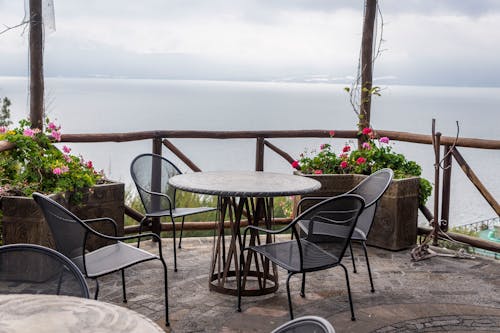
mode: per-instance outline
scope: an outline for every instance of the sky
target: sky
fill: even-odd
[[[356,75],[361,38],[364,1],[359,0],[191,0],[54,0],[56,31],[45,31],[45,75],[63,77],[118,77],[184,79],[340,82],[349,81]],[[382,52],[375,62],[374,77],[385,84],[447,85],[454,86],[500,86],[500,0],[379,0],[383,25]],[[17,27],[0,35],[0,76],[25,76],[28,72],[28,33]],[[24,1],[0,0],[0,26],[16,26],[24,17]]]

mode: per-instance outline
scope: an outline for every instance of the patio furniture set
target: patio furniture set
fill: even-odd
[[[379,170],[346,194],[331,198],[309,197],[299,201],[299,208],[312,201],[316,204],[300,213],[292,222],[280,229],[273,231],[273,197],[310,193],[321,186],[317,181],[300,176],[263,172],[226,171],[184,174],[172,163],[159,155],[141,154],[133,160],[130,170],[146,212],[138,235],[118,237],[116,223],[110,218],[82,220],[55,201],[37,192],[33,196],[43,212],[55,241],[55,250],[36,245],[18,244],[0,247],[0,294],[46,294],[90,298],[85,277],[96,281],[94,299],[98,299],[99,287],[98,278],[114,272],[121,271],[123,302],[127,303],[126,284],[124,270],[131,266],[150,260],[160,260],[164,271],[165,324],[169,326],[167,268],[162,251],[161,237],[153,233],[142,233],[142,229],[148,226],[154,218],[168,217],[173,225],[174,271],[177,271],[175,218],[182,218],[178,247],[181,248],[184,217],[217,209],[217,227],[209,279],[210,290],[237,296],[237,310],[241,311],[241,296],[254,296],[272,293],[278,289],[278,266],[289,272],[286,282],[290,321],[272,332],[309,331],[314,328],[324,332],[334,332],[333,327],[322,318],[311,316],[294,319],[289,284],[290,278],[296,274],[302,274],[301,297],[305,296],[306,274],[312,272],[340,266],[344,270],[352,321],[355,317],[347,269],[341,262],[348,248],[356,271],[351,242],[360,242],[364,250],[372,292],[374,288],[365,242],[371,226],[378,201],[390,184],[393,174],[390,169]],[[185,208],[176,206],[176,193],[177,189],[191,192],[218,196],[218,207]],[[130,316],[121,311],[133,312],[124,308],[88,301],[76,301],[64,296],[60,302],[80,303],[97,311],[111,311],[119,318]],[[98,237],[109,241],[108,245],[90,252],[85,249],[89,237]],[[158,256],[139,248],[140,241],[146,238],[154,239],[158,245]],[[104,221],[114,227],[115,233],[109,236],[98,232],[91,227],[97,221]],[[273,235],[289,232],[294,236],[289,241],[275,242]],[[13,325],[24,314],[13,310],[12,315],[2,318]],[[131,325],[152,326],[156,325],[135,313],[137,320]],[[0,309],[17,299],[1,296]],[[53,307],[44,309],[50,314],[57,303],[56,298],[49,298]],[[230,234],[226,235],[224,223],[229,215]],[[243,216],[248,220],[248,226],[240,233]],[[33,306],[44,301],[40,296],[33,296]]]

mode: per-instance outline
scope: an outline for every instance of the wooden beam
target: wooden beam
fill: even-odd
[[[197,172],[201,172],[201,169],[193,162],[179,149],[172,143],[168,140],[164,138],[163,143],[164,145],[190,168],[192,171]]]
[[[275,152],[289,162],[290,164],[294,162],[295,159],[290,155],[284,151],[273,144],[266,140],[265,139],[264,143],[266,146]]]
[[[29,0],[29,8],[30,16],[29,43],[30,75],[30,120],[33,128],[43,129],[44,97],[43,48],[43,33],[42,10],[42,0]]]

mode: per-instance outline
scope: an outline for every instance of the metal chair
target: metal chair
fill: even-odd
[[[38,294],[65,295],[85,298],[89,298],[89,291],[85,280],[82,274],[76,265],[68,258],[54,250],[43,246],[31,244],[13,244],[0,247],[0,294]]]
[[[379,201],[391,183],[393,176],[393,170],[386,168],[377,171],[365,179],[346,194],[356,194],[362,197],[365,201],[365,208],[359,217],[354,231],[351,237],[351,241],[359,242],[362,244],[367,265],[371,287],[371,292],[375,292],[366,246],[366,241],[372,226]],[[308,221],[299,221],[298,224],[303,232],[308,233]],[[349,244],[354,274],[356,271],[355,261],[351,242]],[[311,197],[302,199],[298,206],[309,200],[324,200],[324,197]],[[322,232],[331,235],[335,235],[335,230],[329,230],[327,225]]]
[[[244,251],[249,250],[257,253],[288,271],[288,276],[286,283],[290,318],[293,319],[293,312],[291,300],[289,283],[292,276],[298,273],[302,273],[301,297],[305,296],[305,273],[317,271],[339,266],[344,269],[352,320],[355,319],[347,269],[341,262],[348,245],[359,215],[364,207],[364,200],[359,195],[345,195],[338,197],[334,197],[323,201],[307,210],[301,214],[289,224],[280,230],[269,230],[254,226],[245,227],[243,238],[243,248],[240,255],[240,270],[237,284],[238,296],[238,311],[241,311],[241,280],[243,275],[244,259]],[[248,230],[255,234],[260,232],[273,235],[282,233],[290,229],[295,235],[295,239],[283,242],[245,246]],[[300,220],[308,222],[309,233],[306,238],[299,238],[295,226]],[[325,224],[336,231],[334,236],[321,234],[322,229]],[[322,236],[321,242],[317,242],[316,235]]]
[[[182,217],[181,231],[178,248],[181,248],[184,221],[186,216],[212,211],[217,208],[207,207],[184,208],[176,207],[176,189],[168,184],[168,179],[182,172],[172,163],[160,155],[152,154],[141,154],[132,161],[130,168],[130,172],[146,212],[145,217],[140,221],[139,234],[141,233],[142,227],[151,223],[152,218],[170,217],[173,227],[174,270],[177,271],[176,245],[176,229],[175,218]]]
[[[33,197],[42,210],[54,238],[57,251],[68,257],[80,270],[85,276],[96,281],[96,288],[94,299],[98,298],[99,286],[97,278],[121,270],[123,298],[123,302],[127,303],[124,270],[129,267],[147,261],[157,259],[161,261],[164,271],[165,307],[166,325],[169,325],[168,311],[167,276],[167,267],[163,258],[161,240],[157,235],[150,233],[121,237],[117,237],[117,227],[115,221],[109,218],[101,218],[86,220],[81,220],[67,209],[48,197],[34,192]],[[156,239],[158,246],[159,256],[153,254],[123,242],[129,240],[146,237],[152,237]],[[90,252],[86,249],[89,236],[101,238],[110,241],[111,244]],[[110,223],[114,229],[114,235],[109,236],[92,229],[91,224],[99,221]]]
[[[335,329],[333,327],[328,321],[321,317],[315,316],[306,316],[294,319],[276,328],[270,333],[335,333]]]

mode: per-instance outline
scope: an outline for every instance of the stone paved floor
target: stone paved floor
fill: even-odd
[[[368,277],[363,256],[357,257],[358,274],[349,273],[357,321],[351,322],[343,272],[341,268],[308,274],[305,299],[299,296],[300,286],[300,277],[292,278],[291,287],[295,316],[318,315],[327,318],[339,332],[388,332],[500,332],[500,262],[485,258],[463,259],[436,257],[421,262],[411,262],[408,251],[392,252],[374,248],[369,248],[376,292],[370,293]],[[213,238],[192,238],[183,240],[183,249],[178,251],[178,272],[173,272],[172,242],[168,239],[163,239],[163,253],[167,257],[171,327],[166,331],[175,332],[268,332],[288,320],[288,312],[285,282],[286,272],[280,270],[280,287],[276,293],[264,296],[243,298],[242,313],[236,312],[236,297],[208,291],[208,274]],[[164,323],[162,266],[157,260],[137,265],[127,271],[128,304],[121,303],[121,279],[118,273],[100,279],[100,300],[126,306],[160,323]],[[156,244],[145,241],[142,248],[154,252]],[[350,272],[352,267],[350,260],[344,260]],[[355,248],[355,253],[362,254],[361,248]],[[95,286],[90,282],[91,289]]]

